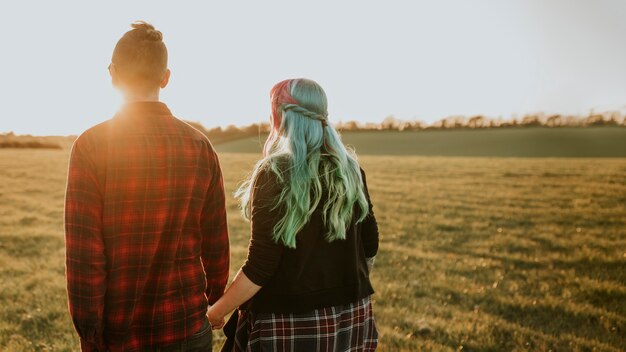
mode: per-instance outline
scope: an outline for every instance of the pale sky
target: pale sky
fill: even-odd
[[[0,6],[0,100],[3,110],[0,120],[0,130],[39,135],[76,134],[112,116],[122,103],[119,95],[111,86],[107,70],[113,48],[133,20],[144,19],[163,32],[170,55],[171,83],[162,93],[162,98],[179,118],[201,122],[208,127],[231,124],[240,125],[266,121],[269,113],[268,92],[273,84],[285,78],[307,77],[318,81],[328,94],[330,120],[380,121],[391,114],[401,119],[419,119],[428,123],[454,114],[510,117],[530,112],[563,113],[586,113],[591,109],[623,109],[626,102],[626,1],[595,0],[525,1],[450,0],[416,1],[271,1],[59,1],[4,1]]]

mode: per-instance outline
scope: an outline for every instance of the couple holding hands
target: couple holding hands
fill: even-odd
[[[217,155],[206,136],[174,117],[166,105],[159,101],[159,91],[168,84],[167,51],[161,33],[148,23],[138,22],[117,42],[109,68],[113,85],[122,92],[126,104],[113,118],[91,128],[76,139],[71,152],[65,207],[66,269],[69,310],[84,351],[212,351],[212,329],[224,328],[227,339],[222,351],[375,351],[378,337],[372,311],[369,272],[378,248],[378,230],[367,188],[365,175],[354,153],[347,149],[328,120],[326,95],[318,84],[306,78],[281,81],[270,90],[270,133],[263,149],[263,155],[236,194],[251,230],[247,259],[227,289],[230,255],[223,179]],[[227,323],[224,318],[236,309]]]

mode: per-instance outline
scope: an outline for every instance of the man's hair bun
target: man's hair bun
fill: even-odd
[[[136,21],[131,24],[132,29],[126,32],[119,40],[114,49],[111,61],[116,67],[116,71],[126,82],[130,82],[136,86],[149,86],[153,88],[159,85],[163,80],[167,67],[167,49],[162,39],[162,33],[154,28],[155,27],[144,21]]]
[[[144,21],[136,21],[130,25],[138,36],[145,40],[152,41],[162,41],[163,36],[160,31],[156,30],[154,26]]]

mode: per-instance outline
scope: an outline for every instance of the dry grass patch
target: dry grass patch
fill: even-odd
[[[491,351],[515,350],[558,351],[618,351],[626,349],[626,168],[625,159],[532,159],[496,158],[378,157],[364,156],[360,159],[365,169],[381,231],[381,248],[372,277],[375,289],[375,313],[381,335],[380,350]],[[63,197],[68,150],[0,150],[0,351],[74,351],[79,347],[66,308],[62,215]],[[228,200],[232,250],[232,274],[244,262],[248,239],[248,225],[241,218],[232,195]],[[221,154],[227,191],[231,193],[254,164],[255,154]],[[216,346],[223,341],[222,333],[215,333]]]

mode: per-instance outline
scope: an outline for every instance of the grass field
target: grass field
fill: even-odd
[[[380,351],[420,350],[447,351],[626,351],[626,159],[526,158],[477,158],[362,155],[361,162],[365,169],[381,232],[381,246],[372,278],[375,290],[374,307],[380,334]],[[10,150],[0,150],[0,351],[75,351],[78,345],[66,308],[62,212],[68,150]],[[240,217],[231,196],[228,204],[232,249],[232,274],[243,263],[248,239],[248,225]],[[255,161],[255,154],[220,153],[227,189],[231,193]],[[222,333],[215,333],[217,346],[223,341]]]
[[[626,127],[555,128],[535,127],[537,128],[509,128],[487,129],[430,130],[410,132],[384,131],[358,132],[345,132],[342,136],[345,143],[354,146],[359,154],[368,155],[419,156],[459,156],[526,157],[626,157]],[[224,143],[216,146],[219,152],[260,153],[267,135],[247,138]]]

